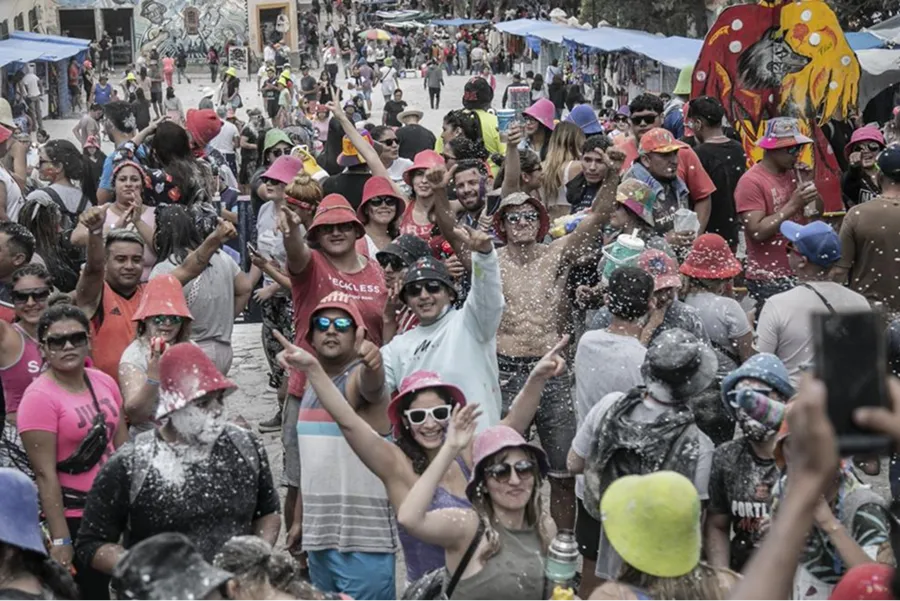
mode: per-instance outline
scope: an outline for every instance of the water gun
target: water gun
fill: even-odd
[[[589,210],[583,210],[576,213],[559,217],[552,222],[549,232],[553,238],[560,238],[572,232],[577,228],[579,223],[588,215]]]

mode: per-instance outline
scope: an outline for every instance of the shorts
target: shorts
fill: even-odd
[[[361,89],[361,93],[363,97],[366,101],[371,101],[372,97],[372,90]]]
[[[550,470],[548,476],[557,478],[571,478],[566,466],[567,456],[576,432],[576,417],[572,400],[570,378],[567,374],[550,379],[545,385],[534,421],[542,447],[547,454]],[[540,359],[535,357],[509,357],[497,354],[502,398],[502,415],[506,415],[515,397],[524,386],[530,372]]]
[[[395,554],[389,553],[344,552],[333,549],[317,551],[308,551],[308,563],[311,583],[321,591],[341,593],[357,600],[372,599],[397,599],[395,579]]]
[[[282,485],[300,489],[300,477],[301,473],[297,427],[300,403],[300,399],[293,395],[287,394],[282,412],[282,429],[283,463]]]
[[[579,553],[586,559],[596,562],[598,555],[600,536],[602,527],[601,523],[593,518],[586,510],[582,499],[577,499],[577,515],[575,527],[575,532],[576,540],[579,546]]]
[[[151,90],[151,97],[150,99],[151,103],[161,103],[162,101],[162,91],[160,90]]]

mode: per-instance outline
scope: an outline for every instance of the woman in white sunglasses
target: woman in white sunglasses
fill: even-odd
[[[441,449],[454,407],[465,407],[466,400],[461,390],[452,384],[441,381],[436,373],[419,371],[405,378],[387,410],[393,427],[394,443],[376,434],[330,381],[315,391],[322,405],[337,423],[350,446],[365,464],[384,483],[390,501],[396,510],[402,505],[409,492]],[[538,408],[542,391],[547,380],[563,373],[566,367],[564,360],[560,354],[568,342],[567,335],[538,362],[501,423],[522,434],[528,428]],[[469,446],[446,470],[430,502],[429,509],[467,508],[471,505],[465,494],[472,467],[472,452]],[[413,582],[429,572],[445,565],[444,548],[417,539],[401,528],[400,537],[407,563],[407,581]],[[282,361],[296,369],[303,370],[309,365],[304,359],[305,351],[291,344],[281,356]]]

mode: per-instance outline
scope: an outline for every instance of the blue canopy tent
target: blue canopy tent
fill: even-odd
[[[483,19],[473,19],[457,18],[455,19],[436,19],[431,21],[431,24],[437,26],[451,26],[456,27],[489,23],[489,20]]]
[[[36,74],[44,81],[46,88],[47,115],[52,117],[71,113],[71,100],[68,88],[67,60],[74,57],[79,63],[86,57],[90,44],[90,40],[18,31],[12,31],[8,39],[0,41],[0,67],[7,76],[20,70],[28,63],[47,63],[37,66]]]
[[[891,45],[883,39],[869,32],[849,32],[844,34],[846,39],[852,50],[857,51],[874,49],[887,48]]]

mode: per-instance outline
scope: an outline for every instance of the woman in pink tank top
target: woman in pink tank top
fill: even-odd
[[[43,361],[36,338],[38,321],[47,308],[47,302],[52,289],[51,284],[51,277],[43,266],[36,264],[29,264],[17,270],[12,277],[13,286],[11,296],[14,306],[16,319],[13,324],[0,320],[0,380],[4,391],[6,421],[14,424],[16,420],[16,413],[26,388],[40,375]]]

